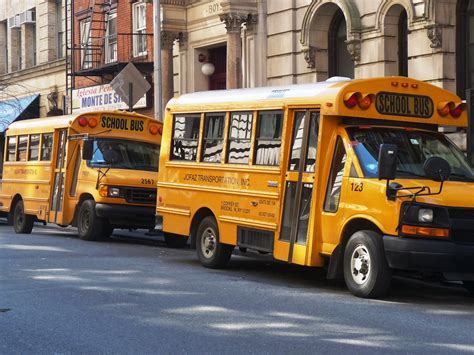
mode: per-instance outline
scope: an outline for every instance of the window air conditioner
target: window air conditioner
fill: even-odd
[[[20,26],[20,16],[18,15],[16,15],[9,18],[8,19],[8,27],[11,28],[19,28]]]
[[[34,9],[31,10],[28,10],[23,12],[19,14],[20,22],[20,24],[36,23],[36,14]]]

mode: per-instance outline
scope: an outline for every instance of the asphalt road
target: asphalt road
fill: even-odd
[[[474,353],[474,300],[459,286],[445,286],[404,279],[394,279],[390,296],[383,300],[359,299],[349,294],[342,283],[325,281],[322,271],[285,265],[264,257],[252,258],[234,255],[227,270],[208,270],[199,265],[193,249],[176,250],[165,247],[161,239],[138,241],[128,238],[132,234],[117,232],[124,237],[110,242],[83,242],[74,235],[74,230],[36,226],[31,235],[15,235],[10,227],[0,223],[0,354],[162,354],[189,353],[223,354],[242,353],[300,354],[319,353]]]

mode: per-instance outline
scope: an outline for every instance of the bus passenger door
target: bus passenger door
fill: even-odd
[[[61,129],[55,131],[53,155],[54,162],[53,181],[50,200],[50,212],[48,222],[59,224],[63,224],[64,191],[65,181],[66,154],[67,140],[67,129]]]
[[[289,153],[287,170],[285,182],[284,202],[279,240],[277,244],[281,246],[280,251],[285,250],[287,257],[280,255],[279,259],[298,264],[303,265],[307,264],[308,253],[309,227],[313,217],[313,213],[311,213],[313,186],[315,177],[315,167],[317,147],[319,123],[319,112],[310,110],[294,110],[293,115],[292,139]]]

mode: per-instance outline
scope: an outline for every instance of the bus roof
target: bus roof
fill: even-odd
[[[169,104],[185,105],[204,104],[238,103],[254,101],[277,99],[303,98],[312,97],[320,95],[329,88],[353,80],[343,77],[335,77],[323,82],[304,84],[299,84],[280,86],[239,89],[221,90],[207,91],[184,94],[171,100]]]
[[[84,115],[101,114],[113,114],[113,113],[127,116],[131,113],[124,111],[92,111],[90,112],[80,113],[76,114],[41,118],[30,119],[18,121],[13,123],[9,126],[7,131],[7,135],[11,134],[15,134],[22,133],[23,130],[40,129],[45,131],[68,127],[74,120],[80,116]],[[142,118],[150,118],[140,114],[134,113],[133,114]]]

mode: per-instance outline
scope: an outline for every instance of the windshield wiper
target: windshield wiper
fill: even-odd
[[[470,181],[470,182],[474,181],[474,179],[463,174],[455,173],[451,173],[450,176],[449,180],[451,180],[451,177],[458,178],[456,179],[461,179],[461,181]]]
[[[417,177],[428,178],[424,175],[418,174],[414,172],[410,171],[402,170],[398,170],[397,168],[396,173],[399,174],[397,173],[405,174]]]

